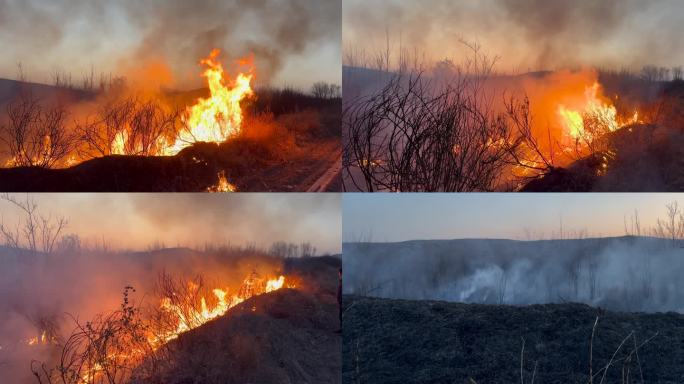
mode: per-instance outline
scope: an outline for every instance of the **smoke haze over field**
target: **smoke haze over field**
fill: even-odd
[[[157,241],[169,247],[182,246],[202,246],[206,243],[243,245],[251,242],[266,248],[274,241],[283,241],[295,243],[309,242],[318,249],[318,253],[339,253],[341,227],[339,195],[321,194],[296,194],[258,193],[226,195],[198,194],[107,194],[96,193],[92,194],[42,194],[30,195],[37,203],[42,214],[65,217],[70,221],[65,233],[75,233],[84,241],[93,243],[104,240],[114,249],[144,249]],[[23,217],[20,211],[7,202],[0,200],[0,214],[5,224],[11,226]],[[25,195],[13,195],[19,199],[24,199]]]
[[[498,70],[522,72],[530,70],[562,68],[580,66],[628,67],[636,69],[648,64],[671,66],[684,65],[684,41],[680,38],[681,30],[680,16],[684,10],[684,3],[677,0],[658,0],[646,2],[635,0],[607,0],[601,1],[489,0],[473,1],[433,0],[420,2],[405,0],[380,0],[370,3],[362,0],[346,0],[343,11],[343,41],[345,49],[352,47],[365,50],[369,55],[385,50],[385,30],[389,32],[392,47],[396,55],[400,44],[412,54],[415,48],[432,60],[441,60],[447,57],[458,59],[465,52],[458,42],[460,38],[480,43],[485,51],[500,57]]]
[[[666,240],[649,238],[622,237],[576,240],[517,241],[505,240],[449,240],[415,241],[396,243],[344,243],[343,258],[348,277],[344,288],[346,293],[403,299],[440,300],[475,303],[524,305],[545,303],[578,302],[603,306],[613,310],[640,311],[684,311],[684,301],[679,293],[683,289],[680,277],[684,272],[683,248],[671,246]]]
[[[324,266],[335,258],[313,258],[314,246],[316,254],[339,253],[341,246],[340,198],[338,194],[280,194],[276,193],[208,194],[191,193],[143,194],[5,194],[0,201],[0,314],[0,378],[13,383],[34,383],[30,368],[31,360],[44,361],[50,369],[58,363],[56,359],[75,325],[75,317],[83,324],[94,319],[97,314],[105,315],[121,307],[123,288],[133,287],[130,298],[146,319],[152,320],[164,297],[189,295],[211,307],[218,307],[219,294],[213,288],[220,289],[230,297],[243,294],[260,294],[259,287],[281,276],[281,285],[305,290],[311,287],[296,267],[298,260]],[[37,212],[33,217],[38,245],[32,248],[27,214],[9,200],[30,206],[26,199],[37,204]],[[62,234],[56,234],[57,219],[62,216],[70,221]],[[44,248],[45,238],[56,238],[54,248]],[[12,238],[15,232],[20,239],[16,248]],[[40,226],[44,217],[50,225]],[[182,293],[185,286],[191,293]]]
[[[345,291],[352,294],[411,299],[426,299],[493,304],[534,304],[572,301],[604,306],[616,310],[643,311],[684,311],[680,282],[684,269],[684,214],[675,194],[499,194],[422,194],[367,196],[361,199],[353,195],[343,197],[344,232],[343,259],[346,270]],[[670,221],[667,211],[672,211],[673,235],[653,231],[658,222]]]
[[[210,0],[190,1],[176,0],[125,1],[83,0],[0,0],[0,46],[4,59],[0,64],[0,77],[14,78],[20,61],[28,79],[37,82],[46,81],[55,69],[72,73],[76,84],[93,66],[96,76],[101,72],[133,77],[145,67],[162,76],[164,85],[178,87],[196,87],[201,84],[199,60],[207,56],[213,47],[222,49],[225,64],[249,54],[254,54],[259,84],[288,85],[307,88],[315,81],[339,82],[341,4],[339,0],[322,1],[300,0],[216,1]]]

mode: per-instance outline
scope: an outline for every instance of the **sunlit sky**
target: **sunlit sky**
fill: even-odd
[[[562,219],[565,234],[585,230],[591,236],[625,235],[624,223],[637,209],[641,222],[642,230],[653,225],[658,217],[664,217],[666,210],[665,205],[676,200],[680,206],[684,206],[684,197],[680,194],[624,193],[597,194],[587,193],[563,194],[553,193],[535,194],[513,193],[428,194],[344,194],[343,199],[343,237],[345,241],[399,241],[421,239],[491,238],[527,239],[525,228],[536,238],[549,238],[553,232],[558,233]]]
[[[458,41],[462,39],[478,43],[490,57],[498,56],[497,70],[511,72],[581,66],[595,66],[638,69],[647,64],[667,66],[684,65],[684,39],[680,38],[682,31],[681,19],[684,12],[684,0],[584,0],[562,1],[534,0],[373,0],[345,0],[343,10],[343,41],[345,49],[365,50],[370,57],[385,50],[388,30],[395,61],[400,45],[412,55],[414,50],[432,60],[453,59],[460,63],[466,51]]]
[[[10,195],[23,201],[28,197],[36,202],[42,215],[67,218],[69,222],[64,234],[73,233],[92,245],[104,239],[111,248],[140,250],[159,242],[168,247],[183,246],[202,246],[206,243],[244,245],[252,242],[265,247],[276,241],[286,241],[295,243],[310,242],[322,253],[339,253],[341,246],[341,232],[340,197],[336,194],[289,194],[267,193],[231,194],[115,194],[103,193],[85,194],[72,193],[68,194],[54,194]],[[6,201],[0,200],[0,215],[4,224],[13,226],[23,218],[22,212]]]
[[[131,68],[141,67],[147,61],[162,61],[168,65],[173,75],[173,86],[177,88],[195,87],[201,82],[199,60],[207,56],[212,48],[223,49],[225,65],[249,54],[254,54],[258,81],[265,85],[292,86],[307,90],[316,81],[341,83],[341,0],[265,0],[261,1],[215,0],[148,0],[143,2],[131,0],[110,1],[102,0],[0,0],[0,78],[16,78],[20,62],[28,81],[48,82],[56,70],[72,73],[74,83],[80,84],[83,76],[93,68],[97,77],[101,73],[125,76]]]

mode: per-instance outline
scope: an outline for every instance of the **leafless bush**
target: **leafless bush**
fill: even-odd
[[[126,128],[135,110],[136,102],[133,98],[124,100],[117,100],[108,102],[100,108],[97,118],[93,121],[87,121],[77,125],[77,130],[80,134],[82,139],[86,145],[86,149],[81,153],[85,157],[105,156],[112,154],[112,144],[117,136],[121,134]]]
[[[77,137],[66,126],[65,121],[68,115],[66,109],[59,105],[45,108],[30,94],[23,94],[20,98],[9,104],[7,108],[8,124],[0,127],[0,139],[8,146],[11,157],[10,164],[17,166],[34,166],[46,168],[52,168],[70,153],[77,144]]]
[[[164,271],[158,277],[156,289],[156,295],[163,300],[162,305],[152,308],[151,323],[155,333],[154,338],[160,342],[165,342],[170,336],[175,334],[179,328],[188,330],[203,324],[206,320],[202,315],[202,300],[212,299],[201,275],[190,280],[175,278]],[[205,305],[212,307],[216,304],[204,301]]]
[[[684,239],[684,210],[681,209],[676,201],[674,201],[666,205],[667,213],[666,218],[658,218],[653,232],[655,236],[671,240],[672,247],[676,247],[679,240]]]
[[[312,93],[315,97],[325,99],[332,99],[341,97],[341,87],[340,85],[323,82],[315,82],[312,87]]]
[[[272,244],[269,250],[269,254],[273,255],[273,256],[282,258],[305,257],[310,257],[316,255],[316,248],[308,242],[304,242],[298,245],[299,244],[290,243],[282,241],[279,241]]]
[[[120,309],[105,315],[98,315],[93,320],[83,323],[74,317],[75,329],[64,343],[58,363],[55,367],[49,367],[46,363],[32,362],[31,369],[34,376],[39,383],[78,384],[82,383],[101,384],[105,383],[110,384],[127,383],[138,376],[150,376],[153,372],[155,351],[148,339],[148,327],[143,320],[139,308],[130,301],[129,294],[135,290],[131,287],[126,287],[123,294],[123,301]]]
[[[174,109],[169,110],[156,101],[141,101],[133,97],[108,102],[101,107],[96,118],[77,125],[77,130],[86,146],[80,150],[83,158],[105,156],[113,154],[140,155],[146,156],[159,154],[163,147],[165,137],[175,134],[180,115],[179,111]]]
[[[611,150],[610,141],[606,139],[606,135],[617,128],[613,126],[615,123],[613,119],[604,113],[601,113],[597,111],[587,111],[582,114],[583,125],[583,129],[580,135],[577,139],[577,142],[584,143],[585,147],[589,154],[597,154]]]
[[[345,165],[348,178],[356,188],[369,191],[489,191],[500,187],[504,170],[514,166],[527,170],[544,171],[551,163],[544,157],[532,133],[528,102],[509,99],[506,112],[497,113],[483,94],[482,79],[463,74],[437,91],[437,86],[417,73],[406,78],[397,75],[378,94],[354,102],[344,110],[343,121],[346,131]],[[354,170],[361,171],[361,180],[355,179]]]
[[[21,248],[29,250],[34,255],[40,252],[48,254],[54,250],[56,242],[69,222],[63,217],[57,217],[45,216],[39,212],[37,203],[27,195],[25,200],[20,200],[15,197],[8,194],[0,195],[0,200],[4,200],[20,210],[23,214],[23,221],[17,223],[15,227],[11,227],[0,221],[0,235],[7,246],[17,249]]]
[[[496,61],[481,53],[478,44],[461,41],[471,54],[461,66],[449,60],[439,62],[429,76],[420,71],[408,70],[409,65],[400,65],[401,71],[391,77],[386,86],[374,94],[350,101],[343,111],[346,182],[358,189],[369,191],[487,191],[507,188],[516,177],[535,177],[551,168],[553,159],[544,155],[542,148],[532,131],[532,119],[528,98],[504,97],[502,108],[495,106],[493,95],[486,88],[486,84],[493,71]],[[386,61],[386,53],[380,56]]]
[[[55,69],[51,74],[52,81],[53,85],[57,87],[68,88],[73,88],[72,76],[71,73],[67,73],[67,72],[59,69]]]
[[[147,156],[156,154],[162,149],[160,139],[164,137],[168,134],[174,134],[176,130],[176,125],[179,120],[179,112],[175,110],[166,112],[158,103],[152,101],[148,101],[143,103],[139,103],[131,119],[130,126],[130,132],[128,136],[127,146],[125,150],[127,154],[143,155]]]

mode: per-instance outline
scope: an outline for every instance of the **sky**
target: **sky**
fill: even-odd
[[[223,58],[225,65],[249,54],[254,54],[258,84],[282,86],[286,85],[306,89],[317,81],[341,83],[341,0],[196,0],[192,1],[180,0],[0,0],[0,50],[3,58],[0,62],[0,78],[17,78],[19,62],[28,81],[49,82],[52,73],[59,71],[71,73],[74,82],[81,83],[83,75],[90,73],[92,67],[97,77],[101,73],[128,76],[145,68],[159,68],[158,63],[164,63],[172,77],[165,86],[183,89],[196,87],[201,83],[199,60],[208,56],[213,47],[224,51]]]
[[[664,217],[667,203],[678,201],[679,206],[684,208],[684,198],[681,194],[649,193],[615,193],[605,194],[587,193],[571,194],[554,193],[534,194],[517,193],[419,194],[406,193],[402,194],[344,194],[342,203],[343,221],[343,240],[348,241],[400,241],[422,239],[493,238],[528,239],[527,232],[534,238],[549,238],[553,232],[558,233],[562,219],[565,234],[586,230],[589,236],[621,236],[625,234],[624,223],[638,211],[642,229],[654,225],[658,217]]]
[[[77,234],[83,241],[93,244],[104,239],[111,249],[143,250],[159,241],[167,247],[184,246],[203,246],[207,243],[242,245],[253,243],[266,247],[277,240],[295,243],[309,242],[315,246],[319,253],[339,254],[341,247],[341,234],[340,197],[336,194],[284,194],[274,193],[220,194],[177,193],[163,194],[70,193],[66,194],[55,194],[9,195],[20,200],[33,199],[38,205],[39,212],[45,216],[66,218],[69,222],[64,234]],[[0,216],[4,225],[15,226],[23,217],[22,212],[6,201],[0,199]]]
[[[490,57],[498,56],[497,70],[507,72],[520,72],[534,70],[590,66],[638,69],[647,64],[666,66],[684,65],[684,39],[681,39],[682,29],[681,18],[684,13],[684,0],[584,0],[562,1],[534,0],[373,0],[345,0],[343,10],[343,45],[346,52],[351,52],[350,47],[371,55],[385,49],[388,30],[395,61],[400,45],[413,54],[414,48],[430,60],[454,59],[460,63],[466,49],[458,42],[460,38],[479,44]]]

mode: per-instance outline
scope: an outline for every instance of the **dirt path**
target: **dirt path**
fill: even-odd
[[[341,173],[341,151],[337,150],[330,157],[332,164],[326,163],[324,167],[321,167],[321,169],[325,169],[320,175],[306,191],[307,192],[324,192],[330,189],[328,188]]]

